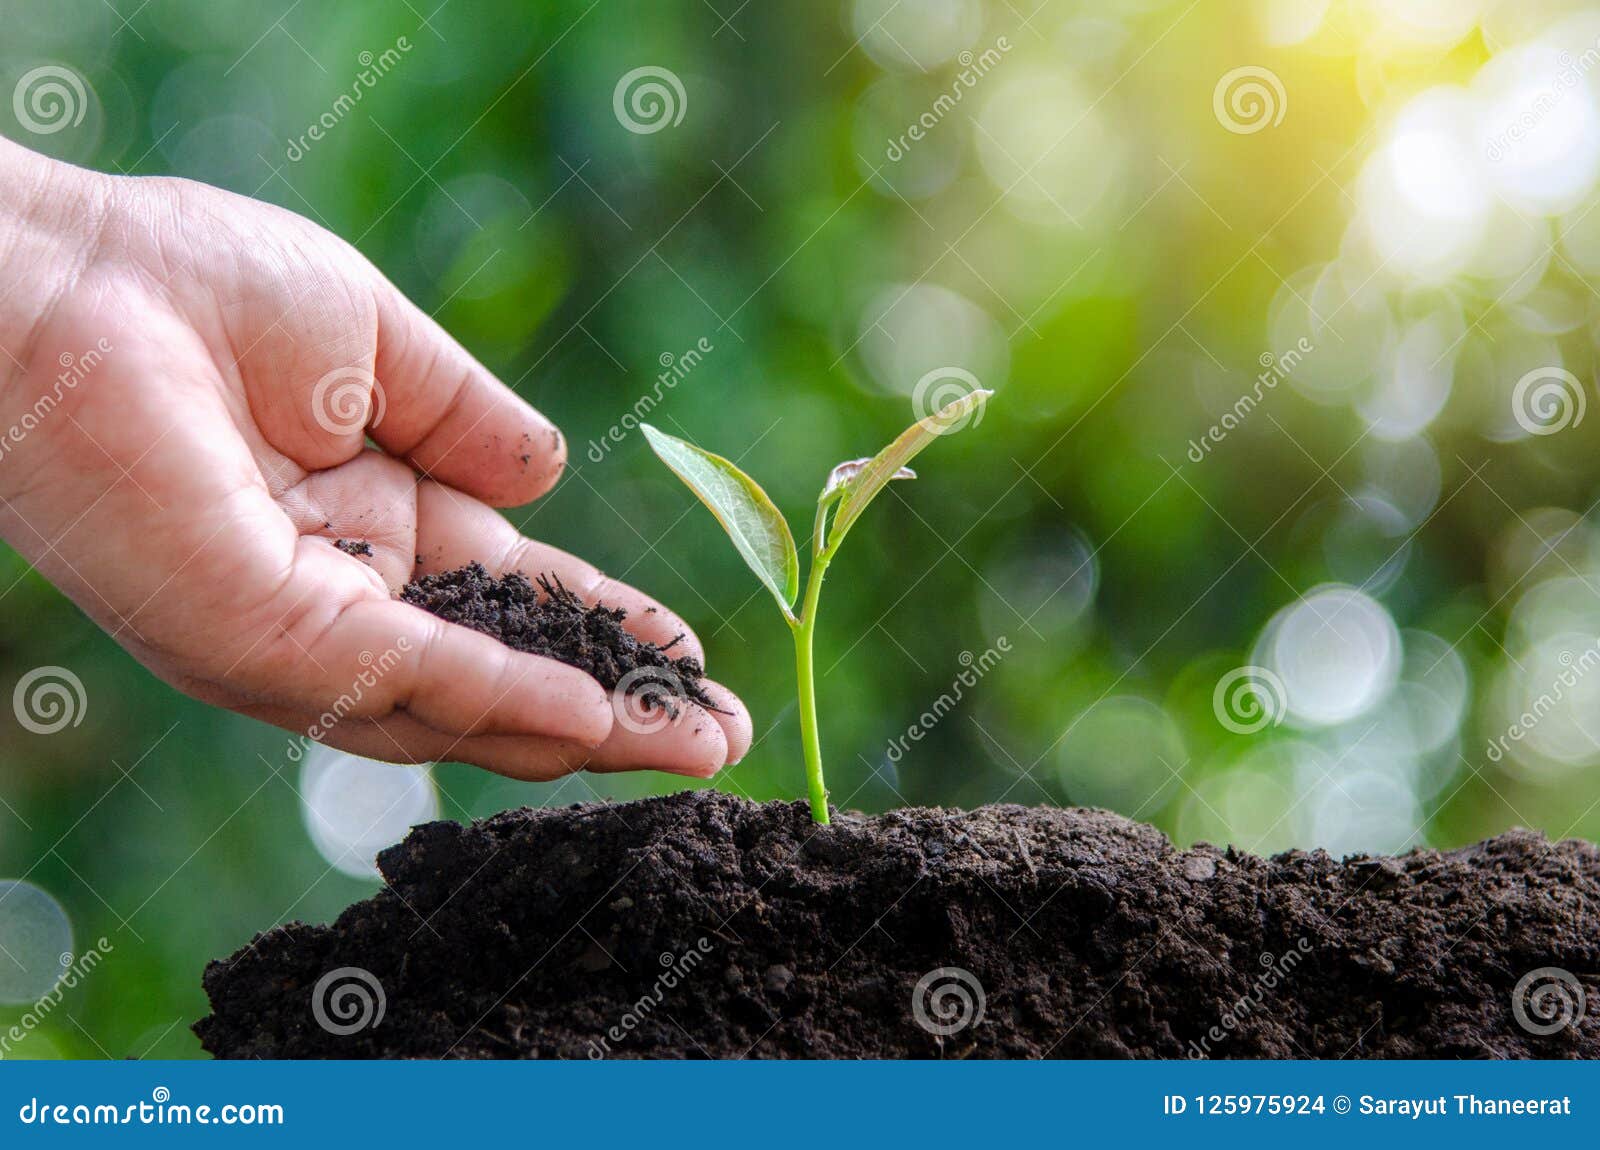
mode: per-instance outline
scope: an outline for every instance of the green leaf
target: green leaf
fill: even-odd
[[[976,415],[993,392],[985,389],[975,389],[914,424],[857,470],[852,478],[845,480],[841,499],[829,532],[828,548],[831,553],[872,500],[893,480],[899,477],[904,466],[939,436],[959,431]],[[822,499],[826,500],[830,494],[825,487]]]
[[[799,593],[799,567],[797,550],[789,528],[781,513],[760,486],[731,462],[647,425],[640,426],[655,454],[695,493],[721,524],[745,562],[774,595],[787,613]]]
[[[843,494],[844,489],[871,460],[869,457],[841,462],[832,469],[818,498],[819,505],[824,506]],[[916,473],[908,467],[902,467],[890,479],[895,480],[916,479]]]

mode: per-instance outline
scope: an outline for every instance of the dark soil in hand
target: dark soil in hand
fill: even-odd
[[[661,647],[635,638],[623,625],[627,611],[598,604],[590,607],[552,576],[539,576],[537,586],[516,572],[495,580],[481,564],[474,563],[446,573],[424,576],[404,586],[402,599],[447,620],[487,634],[520,651],[556,659],[588,673],[610,691],[627,679],[626,690],[645,713],[660,705],[676,718],[673,698],[690,700],[710,710],[720,710],[701,686],[704,671],[697,658],[667,654],[682,636]]]
[[[356,540],[336,539],[333,546],[345,553],[354,557],[370,557],[374,554],[370,542],[363,540]]]
[[[508,812],[471,826],[431,823],[379,857],[388,886],[329,925],[277,927],[204,975],[214,1013],[195,1026],[207,1050],[225,1057],[861,1057],[1600,1057],[1600,1018],[1560,1026],[1559,991],[1596,993],[1600,959],[1600,849],[1517,831],[1462,850],[1337,861],[1317,851],[1265,859],[1206,846],[1179,852],[1157,831],[1103,811],[987,807],[968,813],[913,809],[871,818],[842,813],[831,827],[813,827],[801,803],[756,805],[713,791],[633,803]],[[381,1022],[350,1009],[332,1033],[312,1001],[319,979],[348,966],[366,972],[385,996]],[[1543,971],[1513,1008],[1518,981],[1544,967],[1571,973],[1565,988]]]

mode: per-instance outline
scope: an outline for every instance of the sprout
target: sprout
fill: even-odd
[[[916,478],[906,465],[940,435],[960,430],[993,393],[978,388],[917,422],[874,457],[843,462],[832,469],[819,495],[812,538],[813,557],[799,614],[793,608],[800,591],[799,561],[794,538],[782,514],[758,484],[729,461],[645,424],[641,428],[655,453],[713,513],[746,563],[773,595],[792,632],[795,644],[801,730],[812,814],[816,823],[827,824],[829,815],[819,741],[814,678],[813,641],[819,595],[825,573],[847,533],[873,499],[893,480]]]

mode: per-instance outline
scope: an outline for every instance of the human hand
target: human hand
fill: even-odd
[[[565,444],[557,429],[478,364],[349,245],[293,213],[184,180],[108,177],[53,163],[0,139],[0,520],[0,534],[148,668],[191,696],[302,733],[317,725],[324,741],[363,755],[396,761],[461,760],[520,778],[547,779],[570,771],[650,768],[703,777],[740,758],[751,744],[750,716],[726,688],[705,684],[726,715],[688,705],[684,720],[643,735],[616,723],[607,690],[576,668],[514,650],[392,598],[407,579],[479,560],[493,572],[553,573],[586,600],[626,608],[635,635],[661,644],[684,632],[678,652],[704,657],[699,642],[675,614],[567,553],[521,536],[491,507],[523,504],[549,491],[564,466]],[[359,559],[332,546],[337,538],[369,541],[373,555]],[[329,727],[321,717],[343,697],[355,704]],[[390,651],[404,654],[373,683],[372,665]]]

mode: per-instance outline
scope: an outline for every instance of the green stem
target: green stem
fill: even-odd
[[[818,824],[829,824],[828,798],[821,757],[814,675],[813,643],[817,606],[824,575],[830,556],[825,552],[816,552],[809,575],[800,617],[791,624],[795,642],[800,722],[806,771],[813,819]]]

